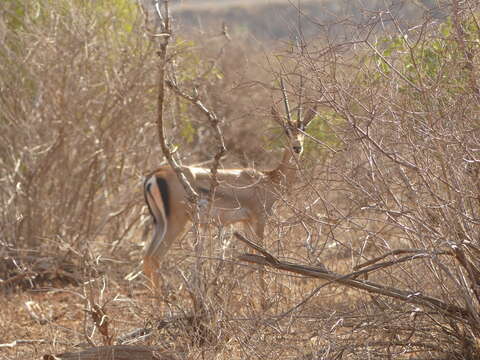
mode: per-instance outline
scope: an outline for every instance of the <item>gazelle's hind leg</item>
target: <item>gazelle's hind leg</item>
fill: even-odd
[[[186,227],[187,219],[186,217],[181,217],[184,219],[171,219],[168,224],[168,226],[164,235],[162,229],[156,227],[154,237],[150,243],[145,247],[144,264],[144,271],[146,276],[151,279],[152,285],[157,289],[159,285],[159,276],[158,271],[162,261],[168,251],[176,239],[179,239],[184,232]]]
[[[153,287],[157,288],[159,284],[158,281],[158,276],[157,272],[160,265],[159,259],[153,256],[154,252],[153,250],[155,245],[162,242],[164,233],[163,228],[155,224],[154,235],[151,241],[147,243],[144,249],[143,267],[145,276],[150,279]]]
[[[151,176],[145,180],[144,187],[144,194],[147,205],[155,226],[154,231],[154,235],[151,241],[146,244],[144,250],[144,258],[143,263],[145,275],[151,280],[154,286],[158,285],[158,279],[155,279],[155,272],[159,265],[159,261],[154,255],[156,250],[162,242],[166,234],[168,226],[161,191],[158,185],[158,181],[156,176]]]

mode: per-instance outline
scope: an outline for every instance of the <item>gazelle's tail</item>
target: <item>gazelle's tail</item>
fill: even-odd
[[[151,241],[146,244],[144,250],[144,270],[145,274],[152,279],[152,274],[158,267],[158,262],[156,259],[156,253],[164,237],[167,230],[168,221],[168,217],[170,213],[169,200],[169,192],[168,185],[165,179],[155,174],[153,174],[145,179],[144,186],[144,194],[147,205],[154,222],[155,227],[154,231],[154,235]]]

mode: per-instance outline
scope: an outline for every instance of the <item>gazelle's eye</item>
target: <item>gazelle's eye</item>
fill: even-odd
[[[305,131],[305,125],[302,123],[300,123],[299,128],[299,130],[304,131]]]

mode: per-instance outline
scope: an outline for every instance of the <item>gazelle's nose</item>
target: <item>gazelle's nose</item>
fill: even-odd
[[[302,147],[300,146],[293,146],[293,149],[295,153],[300,154],[302,151]]]

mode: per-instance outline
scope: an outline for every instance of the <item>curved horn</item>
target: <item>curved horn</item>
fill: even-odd
[[[291,118],[291,113],[288,98],[284,82],[283,77],[280,77],[281,90],[282,92],[285,109],[287,120],[289,126],[293,126],[293,124]]]

